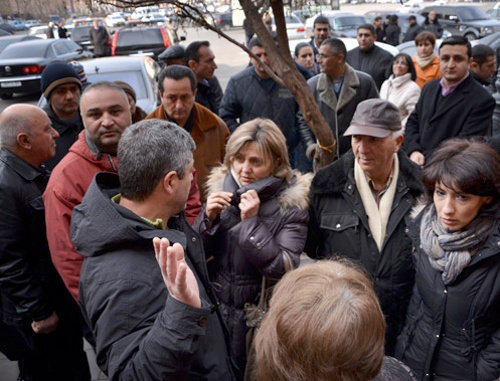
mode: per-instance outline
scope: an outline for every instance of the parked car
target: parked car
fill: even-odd
[[[332,35],[338,37],[356,37],[358,27],[363,24],[369,23],[368,19],[364,16],[355,14],[351,12],[339,11],[326,11],[321,14],[329,19],[330,25],[332,29]],[[318,15],[312,17],[307,19],[305,24],[307,36],[312,36],[312,34],[314,20]]]
[[[214,27],[226,31],[230,29],[233,25],[232,20],[232,13],[230,10],[229,12],[214,14],[212,15]]]
[[[470,40],[481,38],[496,32],[500,32],[500,21],[494,20],[479,7],[471,5],[432,5],[424,8],[421,13],[425,18],[431,10],[434,10],[439,21],[447,31],[448,30],[451,34],[464,36]]]
[[[288,38],[289,39],[302,39],[306,37],[304,24],[299,17],[293,14],[285,15],[285,20]],[[274,16],[272,19],[272,29],[276,32],[276,26]]]
[[[48,27],[47,25],[41,25],[43,26],[39,26],[31,27],[29,30],[28,35],[37,37],[45,39],[47,38],[46,32]]]
[[[40,92],[40,80],[42,71],[49,62],[56,60],[70,61],[83,59],[91,57],[91,53],[84,51],[82,47],[70,40],[64,39],[37,39],[33,40],[14,43],[6,47],[0,54],[0,98],[10,98],[15,93],[33,93]]]
[[[6,35],[8,36],[4,36],[0,37],[0,53],[8,46],[14,43],[23,41],[39,39],[39,37],[27,35]]]
[[[162,53],[165,49],[179,41],[175,30],[165,26],[153,26],[151,27],[128,27],[122,28],[116,31],[112,40],[111,53],[112,56],[125,55],[147,55],[152,57],[157,61],[158,55]]]
[[[14,27],[16,31],[22,31],[28,29],[25,24],[24,20],[20,19],[15,19],[8,22],[8,23]]]
[[[105,20],[107,26],[111,28],[112,27],[117,27],[124,26],[126,21],[120,14],[110,14],[112,15],[108,15]]]
[[[93,29],[93,25],[80,25],[74,27],[71,33],[71,40],[78,44],[83,48],[90,51],[93,51],[93,46],[91,45],[90,38],[89,33],[90,35],[90,30]]]
[[[10,34],[14,34],[16,30],[15,27],[8,23],[0,23],[0,29],[7,31]]]
[[[356,38],[346,37],[339,37],[339,39],[343,41],[345,45],[348,52],[354,49],[359,46]],[[375,45],[385,50],[394,56],[398,54],[399,50],[395,47],[391,45],[381,42],[375,41]],[[295,48],[299,43],[304,42],[309,42],[309,39],[303,39],[301,40],[293,40],[289,41],[289,45],[290,53],[294,55]]]
[[[158,13],[149,13],[140,19],[143,24],[162,24],[165,22],[165,18],[162,14]]]
[[[89,82],[96,82],[102,80],[112,81],[119,80],[123,81],[132,86],[136,93],[137,97],[137,105],[148,114],[154,110],[158,104],[158,85],[156,79],[161,67],[150,57],[146,56],[131,56],[127,57],[111,57],[97,58],[80,62],[84,67]]]
[[[6,31],[2,29],[0,29],[0,36],[10,36],[13,34],[11,34]]]
[[[26,19],[25,24],[28,29],[35,26],[39,26],[40,25],[38,21],[36,20],[27,20]]]

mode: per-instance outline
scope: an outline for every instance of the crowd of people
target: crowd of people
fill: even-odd
[[[0,351],[19,364],[19,381],[91,380],[82,338],[92,345],[98,365],[111,380],[259,380],[494,381],[500,377],[500,164],[498,136],[492,136],[492,118],[495,102],[487,88],[496,69],[495,51],[458,36],[444,38],[436,55],[434,48],[440,25],[430,13],[422,29],[412,28],[418,56],[391,55],[374,44],[380,37],[388,42],[401,32],[393,16],[383,35],[372,23],[358,27],[358,47],[348,52],[342,40],[330,37],[329,21],[321,15],[315,20],[311,42],[297,45],[293,57],[336,140],[333,162],[312,174],[312,159],[321,148],[290,90],[270,77],[273,66],[259,37],[247,38],[251,64],[231,79],[223,91],[215,74],[217,66],[209,41],[194,41],[188,47],[172,46],[159,56],[166,63],[158,78],[160,105],[148,115],[136,105],[136,91],[125,81],[88,83],[84,73],[70,62],[51,62],[42,73],[41,89],[48,102],[43,109],[24,104],[9,105],[0,115]],[[258,304],[267,282],[276,284],[258,331],[251,330],[249,306]],[[299,268],[302,252],[317,262]]]

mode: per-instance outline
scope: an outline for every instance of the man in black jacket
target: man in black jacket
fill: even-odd
[[[94,53],[95,57],[101,57],[110,55],[109,41],[109,35],[106,29],[103,25],[100,25],[98,20],[93,20],[92,25],[93,23],[93,28],[89,30],[89,35],[90,41],[94,48]]]
[[[411,255],[411,244],[405,233],[406,226],[410,219],[410,212],[422,192],[418,167],[399,151],[403,140],[401,121],[397,107],[383,99],[370,99],[359,103],[345,136],[350,136],[352,149],[338,160],[317,172],[311,186],[311,202],[309,231],[305,251],[312,258],[346,257],[356,261],[363,266],[372,280],[386,319],[386,355],[393,355],[397,337],[404,325],[407,306],[411,296],[414,279],[414,270]]]
[[[358,47],[350,51],[347,56],[347,63],[355,69],[359,70],[371,75],[377,86],[378,90],[389,75],[388,70],[392,64],[393,57],[390,53],[375,45],[376,34],[374,26],[370,24],[364,24],[358,27],[357,34]]]
[[[415,40],[416,36],[422,31],[423,31],[423,27],[418,24],[415,16],[411,15],[410,17],[409,15],[408,21],[409,25],[404,38],[403,42],[411,41]]]
[[[315,62],[317,63],[316,55],[319,53],[319,49],[323,41],[324,41],[330,37],[331,27],[329,23],[329,19],[321,15],[316,17],[313,23],[313,31],[312,29],[313,35],[309,43],[313,50],[314,58]]]
[[[99,173],[94,179],[81,204],[73,210],[71,236],[77,251],[85,257],[80,276],[79,302],[84,315],[95,335],[98,364],[111,380],[234,380],[228,337],[209,281],[202,240],[187,223],[183,211],[191,188],[193,161],[194,141],[186,130],[170,122],[153,119],[139,122],[131,126],[122,134],[118,147],[119,174]]]
[[[187,66],[191,68],[195,75],[197,80],[197,91],[195,101],[206,107],[216,114],[218,114],[218,112],[223,93],[222,89],[217,78],[214,73],[217,68],[213,51],[211,50],[209,41],[194,41],[188,45],[185,51],[185,58]]]
[[[470,75],[469,70],[472,59],[470,42],[463,36],[452,36],[444,39],[439,49],[440,67],[443,78],[431,81],[424,87],[416,107],[409,117],[406,125],[404,151],[409,155],[411,160],[421,166],[442,141],[453,137],[486,136],[491,136],[492,115],[495,107],[495,102],[491,95]]]
[[[6,108],[0,116],[0,138],[2,146],[0,153],[0,319],[10,330],[17,333],[17,337],[7,344],[25,350],[11,360],[19,360],[20,379],[40,381],[90,380],[90,373],[83,345],[82,333],[79,325],[77,305],[68,292],[52,264],[47,243],[42,195],[48,181],[48,173],[42,163],[55,155],[55,141],[59,136],[45,112],[33,105],[17,104]]]

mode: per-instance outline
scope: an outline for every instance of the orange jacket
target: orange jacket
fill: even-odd
[[[423,70],[419,65],[418,66],[416,57],[412,58],[416,72],[417,77],[415,82],[418,84],[421,90],[425,84],[435,79],[443,77],[440,70],[439,59],[437,55]]]

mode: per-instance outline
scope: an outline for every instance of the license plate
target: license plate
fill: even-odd
[[[2,88],[6,88],[21,87],[22,85],[23,84],[19,81],[16,81],[12,82],[4,82],[0,83],[0,85]]]

